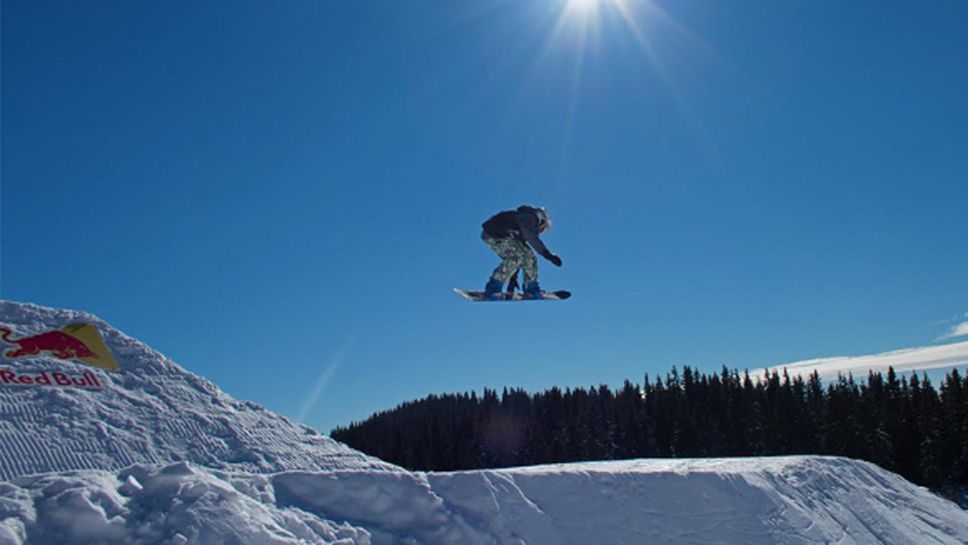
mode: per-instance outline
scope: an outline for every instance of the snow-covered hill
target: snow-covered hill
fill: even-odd
[[[213,468],[255,472],[347,469],[378,470],[396,467],[353,450],[309,428],[293,422],[255,404],[233,400],[211,383],[190,373],[143,344],[127,336],[93,316],[83,313],[0,301],[0,326],[15,331],[13,338],[23,338],[79,322],[94,323],[119,365],[118,372],[110,372],[72,361],[59,359],[49,352],[14,359],[0,358],[0,370],[33,375],[58,372],[73,375],[94,372],[102,388],[65,388],[6,384],[0,379],[0,480],[44,472],[84,469],[116,470],[134,464],[152,464],[185,461]],[[17,347],[7,343],[3,353]]]
[[[120,366],[114,373],[59,359],[49,352],[0,362],[0,373],[7,369],[7,384],[0,376],[0,545],[106,544],[273,544],[406,545],[712,544],[872,545],[968,544],[968,515],[953,504],[871,464],[839,458],[808,457],[696,460],[643,460],[450,473],[412,473],[374,459],[253,404],[233,400],[208,383],[89,315],[6,302],[0,304],[0,328],[12,329],[17,340],[80,321],[95,323]],[[9,381],[10,376],[94,372],[100,388]]]

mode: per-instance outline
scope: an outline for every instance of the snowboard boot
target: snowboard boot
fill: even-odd
[[[529,299],[542,299],[544,293],[541,289],[537,281],[533,281],[525,284],[523,290],[524,298]]]
[[[485,287],[484,294],[485,299],[493,299],[491,300],[500,299],[503,297],[502,291],[503,287],[503,282],[493,278],[490,278]]]

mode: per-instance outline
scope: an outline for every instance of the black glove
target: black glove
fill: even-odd
[[[551,263],[558,267],[562,267],[562,261],[560,257],[556,255],[553,254],[548,258]]]

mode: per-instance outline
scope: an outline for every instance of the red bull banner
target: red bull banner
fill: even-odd
[[[32,356],[47,355],[60,359],[77,361],[91,366],[110,371],[118,371],[118,365],[113,356],[101,337],[96,327],[87,323],[72,323],[59,329],[48,331],[33,335],[14,338],[15,332],[5,327],[0,327],[0,339],[5,343],[17,346],[3,352],[4,358],[10,360]]]

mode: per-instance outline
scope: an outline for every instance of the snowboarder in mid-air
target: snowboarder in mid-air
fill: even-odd
[[[488,300],[511,299],[517,284],[517,275],[519,270],[523,271],[522,295],[526,299],[542,299],[544,295],[538,282],[538,267],[535,251],[559,268],[562,264],[562,259],[550,251],[541,240],[539,235],[551,229],[551,217],[546,209],[522,204],[518,209],[499,212],[483,223],[482,239],[502,260],[501,264],[494,270],[485,287],[483,297]],[[505,283],[509,283],[507,294],[502,293]]]

